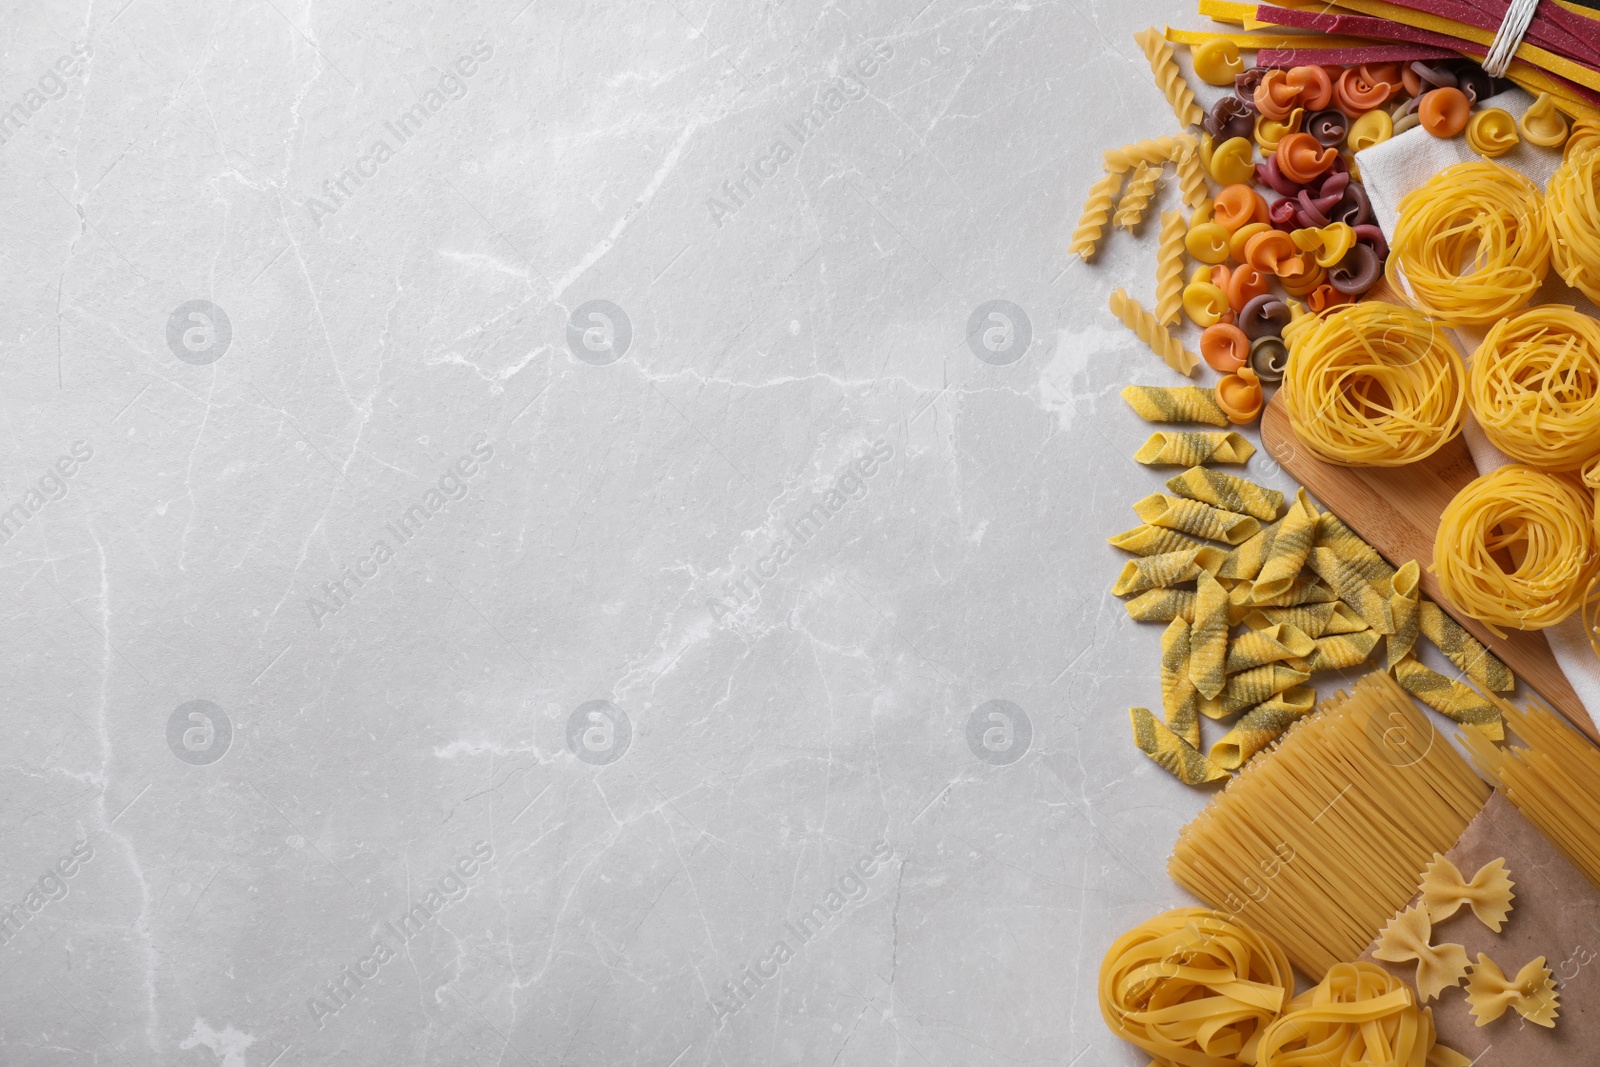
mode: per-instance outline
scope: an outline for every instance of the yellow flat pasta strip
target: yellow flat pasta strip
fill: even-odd
[[[1168,26],[1164,35],[1168,42],[1193,48],[1216,39],[1229,40],[1243,49],[1293,49],[1297,50],[1371,47],[1372,41],[1348,36],[1271,33],[1255,34],[1202,31],[1179,29]]]
[[[1198,749],[1200,744],[1199,695],[1189,676],[1190,638],[1188,625],[1182,618],[1175,618],[1163,634],[1160,673],[1164,713],[1167,725],[1189,745]]]
[[[1141,525],[1108,538],[1108,543],[1117,548],[1141,556],[1152,556],[1166,553],[1204,548],[1206,543],[1175,530],[1147,525]]]
[[[1315,703],[1315,691],[1307,687],[1294,687],[1248,710],[1210,750],[1211,759],[1225,769],[1236,770],[1256,753],[1267,746],[1295,721],[1310,713]]]
[[[1121,391],[1122,397],[1142,419],[1156,423],[1200,423],[1223,427],[1229,426],[1229,420],[1218,404],[1213,391],[1196,386],[1170,387],[1131,385]]]
[[[1192,622],[1196,595],[1194,591],[1168,588],[1156,588],[1141,594],[1127,601],[1125,605],[1129,616],[1136,621],[1161,622],[1179,618]]]
[[[1199,573],[1213,573],[1226,556],[1220,549],[1205,547],[1137,558],[1126,562],[1112,590],[1114,595],[1125,596],[1143,592],[1155,588],[1175,585],[1194,579]]]
[[[1227,591],[1208,573],[1202,572],[1197,579],[1196,599],[1190,638],[1190,676],[1201,695],[1208,699],[1216,697],[1226,685],[1225,664],[1229,630]]]
[[[1258,520],[1242,514],[1227,511],[1196,501],[1160,494],[1153,494],[1135,503],[1133,507],[1135,513],[1144,523],[1174,529],[1210,540],[1222,541],[1236,546],[1255,534],[1261,528]]]
[[[1507,666],[1435,603],[1424,599],[1419,605],[1418,622],[1420,632],[1444,654],[1447,659],[1479,686],[1496,693],[1510,692],[1515,686],[1515,677]]]
[[[1284,497],[1280,491],[1266,488],[1233,475],[1199,466],[1195,466],[1167,480],[1167,488],[1176,495],[1209,504],[1228,511],[1249,515],[1263,522],[1275,521],[1283,505]]]
[[[1300,685],[1309,679],[1309,673],[1278,664],[1270,664],[1228,677],[1226,684],[1217,696],[1207,698],[1201,705],[1201,712],[1209,718],[1220,719],[1265,701],[1282,692]]]
[[[1244,464],[1255,453],[1255,447],[1241,435],[1235,432],[1179,431],[1154,431],[1134,456],[1135,461],[1145,465],[1188,467],[1206,463],[1231,464]]]
[[[1319,522],[1319,513],[1302,487],[1280,524],[1280,536],[1274,539],[1271,551],[1255,577],[1253,592],[1257,597],[1270,598],[1288,589],[1303,570]]]
[[[1145,708],[1130,708],[1130,718],[1136,744],[1147,756],[1185,784],[1193,786],[1227,778],[1228,772],[1216,764],[1174,732]]]
[[[1393,673],[1402,688],[1457,723],[1477,729],[1493,740],[1499,741],[1504,739],[1504,723],[1499,709],[1469,687],[1437,673],[1414,659],[1408,658],[1398,663]]]

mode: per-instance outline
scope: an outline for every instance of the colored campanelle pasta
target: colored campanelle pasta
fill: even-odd
[[[1170,387],[1129,385],[1121,391],[1121,395],[1140,417],[1152,423],[1202,423],[1226,428],[1229,424],[1228,417],[1218,405],[1213,391],[1196,386]]]
[[[1596,127],[1590,146],[1569,151],[1563,163],[1557,167],[1548,184],[1547,198],[1552,260],[1556,271],[1568,285],[1578,289],[1594,301],[1600,302],[1600,127]]]
[[[1546,471],[1574,471],[1600,455],[1600,323],[1568,306],[1544,304],[1495,323],[1474,354],[1468,376],[1468,397],[1471,410],[1492,443],[1512,458]]]
[[[1388,280],[1428,313],[1453,325],[1486,326],[1526,305],[1547,275],[1551,250],[1544,199],[1536,185],[1516,171],[1492,162],[1453,164],[1401,199],[1387,266]]]
[[[1291,359],[1281,386],[1295,435],[1321,459],[1344,466],[1400,466],[1428,457],[1459,434],[1465,419],[1465,371],[1452,346],[1426,317],[1415,311],[1373,300],[1345,307],[1290,336]]]
[[[1186,907],[1163,913],[1127,932],[1109,947],[1099,971],[1098,992],[1101,1014],[1108,1028],[1149,1055],[1157,1067],[1233,1067],[1241,1062],[1255,1062],[1257,1041],[1293,997],[1294,979],[1287,957],[1276,943],[1222,913]]]
[[[1562,621],[1580,607],[1586,590],[1600,568],[1590,498],[1575,482],[1514,463],[1478,477],[1461,490],[1441,514],[1432,565],[1447,600],[1503,637],[1505,629],[1541,629]]]
[[[1158,320],[1157,316],[1147,311],[1120,287],[1110,293],[1109,305],[1112,312],[1170,367],[1182,374],[1192,375],[1200,361],[1198,356],[1184,348],[1180,341]]]

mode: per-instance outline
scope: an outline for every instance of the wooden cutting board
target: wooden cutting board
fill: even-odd
[[[1482,624],[1457,610],[1442,596],[1435,576],[1428,569],[1441,513],[1457,492],[1478,474],[1465,442],[1458,438],[1426,461],[1398,468],[1348,468],[1322,462],[1297,440],[1278,394],[1267,406],[1261,420],[1262,445],[1269,456],[1396,567],[1414,559],[1421,565],[1421,589],[1494,652],[1533,690],[1598,745],[1600,735],[1554,657],[1543,635],[1535,631],[1509,631],[1506,638],[1497,637]]]

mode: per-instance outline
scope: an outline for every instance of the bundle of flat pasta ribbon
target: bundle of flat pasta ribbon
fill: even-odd
[[[1385,274],[1392,285],[1430,315],[1453,325],[1486,326],[1526,305],[1543,282],[1549,267],[1550,243],[1544,198],[1537,186],[1516,170],[1490,162],[1473,162],[1450,165],[1401,199]]]
[[[1466,1057],[1438,1046],[1431,1010],[1418,1008],[1413,990],[1377,965],[1368,963],[1341,963],[1332,968],[1319,984],[1293,1000],[1287,1012],[1267,1029],[1258,1047],[1257,1067],[1313,1067],[1323,1064],[1345,1067],[1421,1067],[1425,1064],[1468,1064]]]
[[[1102,1017],[1112,1031],[1147,1052],[1159,1067],[1230,1067],[1255,1061],[1254,1049],[1263,1032],[1293,995],[1294,981],[1289,961],[1279,945],[1221,913],[1199,908],[1182,908],[1163,913],[1125,933],[1108,949],[1099,971],[1098,990]]]
[[[1512,458],[1547,471],[1574,471],[1600,455],[1600,323],[1569,306],[1547,305],[1526,310],[1493,326],[1473,355],[1468,380],[1469,407],[1492,443]]]
[[[1600,569],[1591,499],[1572,479],[1543,473],[1525,465],[1511,464],[1478,477],[1461,490],[1442,513],[1434,547],[1433,568],[1447,600],[1503,637],[1505,629],[1541,629],[1560,622],[1581,606],[1586,591]]]
[[[1567,284],[1582,291],[1592,300],[1600,303],[1600,142],[1571,152],[1551,177],[1546,194],[1553,263],[1558,273]]]
[[[1347,466],[1399,466],[1430,456],[1459,433],[1464,421],[1464,369],[1453,347],[1425,314],[1373,300],[1342,308],[1290,335],[1291,360],[1282,384],[1283,397],[1296,436],[1324,461]]]

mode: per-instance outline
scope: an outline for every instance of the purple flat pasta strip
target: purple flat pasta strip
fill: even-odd
[[[1446,18],[1493,33],[1497,32],[1504,17],[1505,9],[1501,9],[1492,14],[1472,5],[1454,0],[1386,0],[1396,5]],[[1538,21],[1536,17],[1524,38],[1548,50],[1565,53],[1559,42],[1550,41],[1547,34],[1534,31]]]
[[[1369,15],[1319,12],[1264,6],[1259,6],[1256,17],[1260,21],[1293,28],[1313,29],[1332,34],[1341,34],[1407,42],[1417,45],[1426,45],[1450,51],[1453,59],[1455,47],[1461,42],[1456,38]]]

